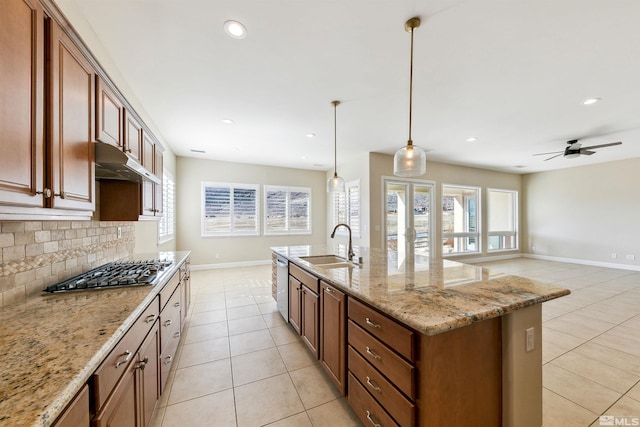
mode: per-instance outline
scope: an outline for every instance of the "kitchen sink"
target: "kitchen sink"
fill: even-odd
[[[334,255],[320,255],[318,256],[309,256],[299,257],[303,260],[311,264],[315,265],[334,264],[340,263],[349,264],[345,258]]]

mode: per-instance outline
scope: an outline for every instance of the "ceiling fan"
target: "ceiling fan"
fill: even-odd
[[[577,139],[567,141],[568,146],[562,151],[551,152],[534,154],[534,156],[543,155],[555,154],[555,155],[544,160],[547,161],[557,157],[562,156],[569,158],[575,158],[581,155],[590,155],[595,154],[595,151],[590,151],[594,149],[620,145],[623,143],[621,142],[616,142],[605,144],[582,147]]]

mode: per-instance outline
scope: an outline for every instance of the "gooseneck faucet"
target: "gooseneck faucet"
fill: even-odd
[[[330,238],[334,238],[337,229],[341,226],[343,226],[347,228],[348,232],[348,260],[352,262],[355,256],[355,255],[353,251],[352,240],[352,233],[351,229],[349,225],[344,223],[338,223],[334,228],[332,232]]]

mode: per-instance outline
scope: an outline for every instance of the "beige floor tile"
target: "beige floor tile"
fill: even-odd
[[[259,380],[286,373],[287,371],[279,352],[274,348],[265,349],[232,357],[231,360],[233,379],[233,383],[235,387]]]
[[[243,333],[255,331],[268,328],[261,315],[256,316],[246,317],[245,318],[230,320],[228,322],[229,335],[235,335]]]
[[[232,381],[231,366],[229,358],[195,366],[178,369],[171,389],[168,405],[188,400],[209,394],[232,388],[233,386]]]
[[[282,316],[280,312],[273,312],[266,314],[262,315],[265,322],[269,328],[272,328],[282,326],[287,324]]]
[[[193,304],[192,313],[198,313],[217,310],[225,309],[225,300],[215,300],[217,301],[201,302],[203,303],[197,302]]]
[[[288,374],[284,374],[254,382],[235,388],[236,409],[238,416],[238,427],[264,425],[302,412],[304,407]]]
[[[231,355],[233,356],[276,346],[267,329],[256,331],[230,336],[230,341]]]
[[[301,342],[297,342],[295,343],[287,344],[276,347],[280,353],[285,365],[289,371],[300,369],[316,363],[315,359],[305,345]]]
[[[605,364],[572,351],[554,360],[552,364],[601,384],[617,392],[624,393],[633,385],[640,380],[640,376],[631,373]]]
[[[557,331],[553,329],[545,328],[543,331],[542,337],[543,345],[542,344],[543,361],[548,362],[580,345],[585,342],[585,339],[573,336],[563,332]]]
[[[215,310],[211,311],[196,313],[192,314],[190,321],[190,325],[195,326],[226,321],[227,319],[226,310]]]
[[[543,386],[551,391],[572,401],[586,409],[594,413],[599,414],[620,398],[621,394],[593,381],[554,365],[550,364],[546,364],[543,368]]]
[[[194,299],[194,303],[195,302],[199,304],[210,303],[216,303],[225,302],[225,295],[223,291],[216,293],[211,293],[197,294]]]
[[[638,401],[640,401],[640,382],[638,382],[627,394],[627,396],[634,399]]]
[[[573,402],[543,387],[543,427],[583,427],[587,426],[597,418],[597,414],[589,411]]]
[[[258,304],[259,309],[262,314],[274,313],[278,312],[277,305],[275,301],[271,301],[266,303]]]
[[[275,422],[267,425],[269,427],[313,427],[313,426],[306,412],[300,413]]]
[[[230,357],[229,342],[228,336],[212,340],[204,341],[188,344],[184,344],[178,365],[178,368],[186,367],[214,361]]]
[[[340,392],[334,387],[329,378],[324,375],[321,367],[317,364],[312,365],[298,370],[288,372],[306,409],[309,409],[324,404],[336,399],[340,396]]]
[[[167,407],[164,416],[162,427],[211,427],[212,425],[221,426],[236,426],[236,420],[233,389],[223,391],[173,405]]]
[[[227,308],[232,308],[244,306],[253,305],[256,303],[254,298],[250,294],[248,295],[240,296],[236,297],[226,298],[226,304]]]
[[[259,315],[262,315],[256,303],[251,305],[231,308],[227,309],[227,319],[232,320]]]
[[[575,349],[574,351],[582,355],[599,361],[603,363],[632,373],[636,375],[640,375],[640,357],[603,345],[590,341]]]
[[[624,396],[619,400],[610,408],[606,410],[606,415],[611,415],[621,417],[621,416],[628,417],[632,417],[636,418],[640,420],[640,401]],[[622,424],[625,425],[638,425],[637,423],[635,424]]]
[[[567,316],[571,316],[571,314],[560,316],[543,323],[544,331],[548,328],[580,338],[584,340],[589,340],[603,333],[604,331],[597,329],[584,322],[577,320],[571,320],[566,318]],[[615,326],[614,324],[609,324],[611,328]]]
[[[197,342],[210,340],[222,337],[228,336],[227,322],[218,322],[215,323],[197,326],[190,326],[186,333],[184,344],[188,344]]]
[[[339,398],[341,399],[334,400],[323,405],[308,410],[308,414],[314,427],[362,427],[362,424],[357,416],[349,406],[345,398]]]
[[[608,331],[609,334],[615,335],[630,341],[630,344],[635,346],[637,342],[640,345],[640,332],[637,328],[632,326],[627,326],[622,324],[615,327]]]
[[[640,357],[640,342],[632,340],[626,337],[622,337],[611,332],[607,332],[593,339],[592,342],[618,350],[627,353]]]
[[[290,343],[299,342],[301,339],[300,335],[297,334],[289,324],[285,324],[281,326],[274,327],[269,330],[274,341],[278,346]]]

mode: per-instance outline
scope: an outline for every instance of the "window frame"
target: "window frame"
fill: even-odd
[[[515,251],[519,250],[519,192],[516,190],[493,188],[487,188],[487,219],[488,217],[487,226],[487,252],[495,253],[496,252]],[[513,230],[492,230],[490,225],[491,211],[490,192],[498,192],[512,194],[512,218]],[[491,237],[497,237],[495,236],[503,238],[510,237],[514,240],[514,248],[503,248],[493,249],[489,248],[489,242]]]
[[[443,257],[449,257],[475,255],[482,253],[482,238],[481,203],[482,191],[481,187],[476,186],[452,184],[441,184],[441,200],[442,206],[440,215],[441,217],[441,225],[440,229],[441,235],[441,241],[448,239],[462,239],[458,245],[466,247],[468,245],[464,241],[472,238],[476,238],[475,250],[465,250],[454,252],[444,252],[444,243],[441,243]],[[476,231],[452,232],[444,232],[444,205],[443,201],[449,188],[454,189],[475,191],[475,221]],[[468,204],[463,201],[464,216],[463,220],[465,225],[465,229],[469,229],[468,220]]]
[[[360,179],[345,183],[345,193],[333,193],[333,207],[332,230],[338,223],[342,222],[345,223],[351,227],[353,238],[361,238],[361,198]],[[352,188],[357,188],[357,215],[352,215],[353,200],[350,196],[350,192]],[[342,227],[335,231],[337,235],[348,235],[347,230]],[[340,220],[340,212],[341,207],[344,211],[344,221]],[[357,222],[357,227],[354,227],[354,218]],[[342,205],[344,202],[344,208]]]
[[[288,235],[308,235],[312,234],[312,210],[313,206],[312,201],[312,187],[302,187],[275,185],[271,185],[265,184],[263,194],[263,211],[262,218],[264,226],[263,229],[263,233],[265,236]],[[268,217],[267,199],[269,191],[286,191],[286,204],[285,208],[286,212],[285,221],[286,230],[270,230],[268,226]],[[289,222],[290,218],[291,196],[291,192],[305,192],[308,196],[308,217],[308,228],[305,230],[291,230]]]
[[[206,181],[201,181],[201,237],[235,237],[260,236],[260,205],[259,201],[260,197],[260,185],[256,184],[218,182]],[[231,200],[236,189],[251,190],[255,191],[255,230],[234,230],[234,219],[233,202],[229,206],[230,228],[228,231],[211,232],[205,232],[205,213],[206,201],[205,196],[207,187],[229,188],[231,196]]]
[[[163,170],[163,214],[158,223],[158,244],[162,244],[175,239],[176,233],[176,184],[174,176],[169,171]]]

